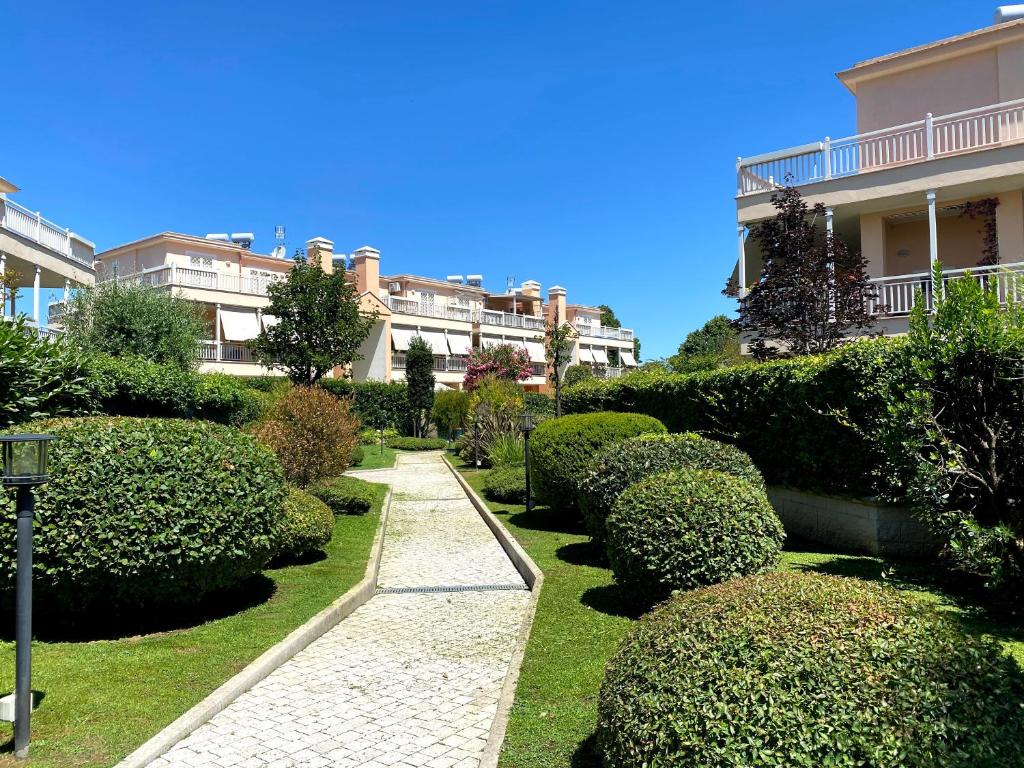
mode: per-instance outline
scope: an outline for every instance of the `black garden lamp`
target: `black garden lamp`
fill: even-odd
[[[525,484],[526,496],[526,511],[532,511],[533,503],[531,489],[530,458],[530,434],[536,427],[536,421],[534,416],[530,411],[526,410],[520,415],[520,428],[524,437]]]
[[[27,758],[28,754],[32,705],[31,679],[32,595],[32,544],[34,505],[33,489],[49,480],[48,467],[48,447],[54,436],[41,434],[0,435],[1,480],[4,487],[16,489],[17,527],[16,533],[17,555],[16,594],[16,668],[13,718],[15,755],[19,758]]]

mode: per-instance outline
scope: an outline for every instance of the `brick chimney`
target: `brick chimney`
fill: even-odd
[[[370,291],[375,296],[379,295],[380,285],[380,270],[379,266],[380,252],[374,248],[367,246],[363,246],[353,252],[353,259],[356,276],[356,287],[360,294]]]
[[[333,261],[334,243],[323,237],[316,237],[306,241],[306,250],[307,258],[312,260],[317,252],[319,253],[319,263],[326,274],[333,274],[334,268]]]
[[[566,312],[566,289],[560,286],[551,286],[548,291],[548,320],[554,322],[557,314],[557,318],[560,325],[565,323],[567,319]]]

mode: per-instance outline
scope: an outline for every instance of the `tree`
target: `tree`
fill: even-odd
[[[299,252],[286,280],[268,285],[269,306],[264,312],[277,318],[277,323],[264,330],[252,344],[253,356],[265,367],[279,366],[285,368],[292,381],[298,384],[310,384],[318,381],[335,367],[345,366],[362,357],[357,350],[368,336],[377,317],[376,313],[369,315],[360,312],[360,299],[355,287],[345,279],[344,271],[328,274],[320,267],[319,250],[315,248],[310,261]]]
[[[820,231],[815,225],[816,218],[825,217],[825,207],[819,203],[810,208],[795,188],[787,187],[773,194],[771,201],[778,212],[774,217],[751,227],[751,238],[760,245],[763,261],[760,277],[745,296],[740,293],[738,328],[755,336],[750,350],[758,359],[825,352],[838,346],[850,332],[869,328],[875,321],[868,304],[878,296],[869,280],[866,260],[858,253],[851,252],[836,235]],[[726,294],[735,294],[745,287],[732,284],[726,288]]]
[[[677,354],[670,357],[667,361],[673,371],[683,373],[713,369],[730,365],[741,361],[739,337],[733,322],[724,315],[717,315],[709,320],[700,328],[689,333],[685,339],[679,346]]]
[[[470,357],[463,383],[467,390],[473,390],[484,377],[492,377],[517,382],[525,380],[531,376],[532,365],[525,347],[517,344],[498,344],[473,352]]]
[[[561,323],[556,309],[553,320],[546,322],[544,340],[546,360],[551,369],[550,378],[555,388],[555,412],[556,418],[561,416],[561,392],[564,375],[568,365],[571,361],[575,337],[575,333],[570,325]]]
[[[21,279],[22,275],[8,266],[4,272],[0,272],[0,319],[6,314],[6,307],[8,300],[10,303],[10,315],[17,318],[16,305],[16,301],[18,293],[18,286]]]
[[[610,306],[603,304],[597,308],[601,310],[600,321],[602,326],[613,328],[621,328],[621,323]],[[638,365],[640,360],[641,343],[640,339],[634,336],[633,345],[633,353]]]
[[[80,290],[70,301],[63,322],[70,340],[84,350],[104,353],[115,357],[136,356],[158,363],[174,365],[183,369],[193,369],[198,363],[201,340],[210,334],[199,305],[152,286],[127,283],[111,282]]]
[[[405,374],[408,390],[409,413],[415,437],[423,436],[428,427],[435,396],[434,387],[436,381],[433,372],[433,351],[430,345],[419,336],[414,336],[410,342],[406,355],[406,367]]]
[[[594,375],[591,366],[582,364],[574,364],[566,367],[563,377],[563,382],[564,386],[572,386],[578,383],[594,378]]]
[[[457,430],[465,428],[469,410],[469,392],[449,389],[436,393],[432,413],[432,419],[439,433],[450,441]]]

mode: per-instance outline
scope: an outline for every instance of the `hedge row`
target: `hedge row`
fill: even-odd
[[[355,382],[345,379],[322,379],[318,385],[339,397],[351,398],[353,412],[365,426],[377,427],[379,419],[383,420],[386,427],[403,431],[408,431],[408,411],[407,387],[404,382],[379,382],[375,381]]]
[[[900,340],[862,340],[827,355],[729,368],[691,374],[637,373],[619,379],[589,380],[569,388],[563,393],[563,408],[570,413],[621,411],[647,414],[660,420],[672,432],[693,431],[734,444],[749,455],[765,476],[767,482],[843,494],[900,498],[903,480],[887,464],[887,454],[875,434],[887,408],[886,382],[898,373]]]

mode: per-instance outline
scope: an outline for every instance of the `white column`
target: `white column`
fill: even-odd
[[[215,348],[216,358],[219,362],[221,358],[221,303],[216,304],[215,321]]]
[[[41,267],[36,265],[33,284],[33,317],[38,326],[40,322],[40,310],[39,305],[40,297]]]
[[[938,261],[936,194],[936,190],[928,190],[926,196],[928,207],[929,239],[929,271],[933,276],[935,266]],[[933,279],[932,290],[933,302],[936,295],[936,288],[942,291],[943,285],[936,286]]]
[[[65,306],[68,304],[70,296],[71,282],[69,279],[66,279],[64,285],[63,302]]]
[[[825,217],[826,231],[830,236],[833,232],[833,224],[834,212],[832,207],[826,207],[825,212]]]
[[[7,316],[6,311],[6,301],[7,297],[6,293],[6,289],[0,289],[0,319],[6,319]],[[0,277],[6,272],[6,254],[0,251]]]
[[[738,278],[739,286],[738,295],[741,299],[745,297],[747,284],[746,277],[745,252],[745,227],[742,223],[737,226],[738,244]]]

